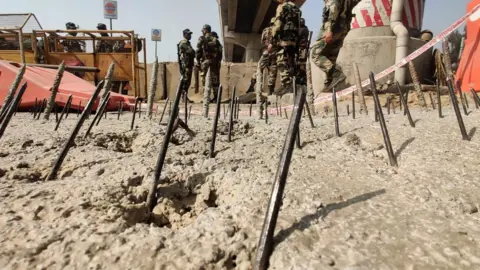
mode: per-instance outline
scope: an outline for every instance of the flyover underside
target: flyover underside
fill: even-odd
[[[222,26],[222,35],[224,43],[225,54],[224,57],[225,61],[242,61],[253,62],[258,61],[261,54],[262,47],[260,43],[260,35],[264,28],[268,26],[272,17],[274,17],[278,4],[276,1],[268,0],[217,0],[219,7],[220,18]],[[307,0],[298,0],[298,5],[301,6]],[[245,55],[240,56],[241,52]]]

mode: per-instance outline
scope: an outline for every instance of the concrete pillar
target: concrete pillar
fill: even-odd
[[[261,54],[261,51],[262,47],[256,44],[260,42],[258,41],[256,41],[256,43],[253,39],[252,41],[248,43],[246,47],[246,51],[245,62],[249,63],[250,62],[258,62],[260,58]]]
[[[224,33],[224,40],[225,44],[235,44],[243,47],[247,50],[244,57],[246,62],[255,62],[259,61],[261,54],[262,47],[261,40],[261,35],[254,33],[237,33],[230,31]]]

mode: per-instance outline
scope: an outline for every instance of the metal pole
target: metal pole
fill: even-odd
[[[263,270],[268,268],[269,258],[273,250],[273,238],[279,211],[282,203],[282,199],[294,148],[296,137],[299,130],[299,126],[303,109],[306,99],[306,95],[305,91],[301,91],[297,96],[296,106],[294,106],[294,110],[286,136],[280,160],[274,182],[272,191],[266,213],[260,238],[257,247],[256,256],[253,269],[258,270]]]
[[[437,78],[436,83],[436,88],[437,98],[438,114],[439,118],[440,118],[444,117],[442,115],[442,107],[440,91],[439,81]]]
[[[95,122],[97,122],[97,126],[102,117],[102,113],[105,108],[110,96],[110,92],[108,92],[106,98],[102,100],[102,104],[100,106],[97,110],[97,112],[93,120],[90,124],[87,130],[84,135],[84,138],[87,138],[90,133],[91,130],[95,124]],[[98,123],[97,121],[98,119]]]
[[[159,125],[162,121],[167,107],[167,106],[169,102],[169,97],[167,97],[165,101],[164,107],[159,121]]]
[[[58,121],[57,121],[54,131],[58,131],[57,130],[66,112],[69,108],[72,101],[72,96],[73,98],[72,94],[70,94],[66,104],[62,111]]]
[[[356,115],[354,114],[356,114],[355,101],[355,92],[352,92],[352,119],[355,119]]]
[[[20,102],[25,91],[27,87],[27,83],[24,83],[10,104],[9,108],[5,116],[3,121],[0,125],[0,138],[2,137],[14,113],[16,108]]]
[[[170,116],[165,134],[163,140],[162,146],[159,153],[156,164],[155,168],[154,177],[151,188],[148,194],[147,201],[147,206],[150,213],[156,205],[158,200],[157,195],[157,186],[159,182],[165,159],[168,149],[169,144],[173,131],[174,124],[177,117],[177,114],[182,92],[181,81],[183,80],[183,76],[181,76],[175,99],[173,107],[173,112]]]
[[[410,113],[406,99],[404,95],[403,95],[399,84],[397,80],[395,83],[397,87],[399,94],[400,100],[400,104],[403,104],[405,113],[406,114],[408,119],[411,126],[411,127],[415,127],[415,123],[414,123]]]
[[[158,41],[155,41],[155,55],[157,58],[158,60],[158,55],[157,51]]]
[[[228,142],[231,142],[232,131],[233,129],[234,106],[236,90],[236,86],[233,87],[232,97],[230,103],[229,121],[228,132]]]
[[[112,19],[108,19],[110,20],[110,30],[113,30],[113,26]],[[111,36],[113,36],[113,33],[111,33]],[[132,45],[133,47],[133,44]]]
[[[457,97],[456,97],[454,88],[453,83],[450,77],[447,77],[447,86],[448,84],[450,98],[456,115],[457,121],[459,125],[463,140],[470,140],[466,131],[462,116],[459,109]]]
[[[471,93],[475,103],[476,109],[479,109],[480,105],[480,99],[478,95],[473,88],[470,88]]]
[[[333,91],[332,98],[333,103],[334,119],[335,129],[335,133],[337,137],[341,137],[340,136],[339,128],[338,117],[337,100],[335,87],[333,87]]]
[[[62,150],[57,158],[53,167],[50,173],[45,180],[52,180],[56,178],[58,170],[59,170],[71,146],[73,145],[75,138],[80,130],[80,129],[87,117],[90,112],[91,108],[96,101],[102,88],[104,82],[101,81],[92,95],[81,115],[75,127],[69,137],[69,138],[64,145]]]
[[[398,166],[397,162],[391,143],[384,117],[380,102],[377,93],[375,80],[373,72],[370,72],[370,77],[371,91],[372,91],[376,109],[378,112],[378,117],[379,119],[382,132],[386,149],[389,156],[390,165],[393,166],[397,167]]]
[[[220,85],[218,89],[217,97],[215,117],[213,123],[212,134],[212,138],[210,146],[210,158],[213,158],[215,155],[215,144],[217,135],[217,131],[218,121],[220,117],[221,95],[222,97],[222,85]]]
[[[139,98],[137,97],[135,100],[135,104],[134,106],[133,113],[132,117],[130,130],[133,130],[135,119],[137,108],[139,102]]]

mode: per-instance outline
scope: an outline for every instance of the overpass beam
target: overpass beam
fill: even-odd
[[[256,14],[252,28],[252,32],[257,33],[261,30],[260,28],[263,22],[268,10],[270,5],[273,2],[270,0],[260,0],[259,6]]]
[[[235,31],[237,15],[237,8],[238,0],[228,0],[228,29],[231,31]]]

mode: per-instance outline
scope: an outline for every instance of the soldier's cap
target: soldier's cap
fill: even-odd
[[[183,34],[192,34],[193,32],[189,30],[191,29],[186,28],[188,29],[184,29],[183,32]]]
[[[206,29],[210,31],[211,30],[211,26],[207,24],[205,24],[202,28],[202,29]]]
[[[71,22],[67,22],[66,24],[66,28],[69,29],[77,29],[76,25],[75,24]]]
[[[211,31],[211,35],[217,38],[218,38],[218,34],[217,33],[213,31],[212,33]]]
[[[106,25],[102,23],[98,23],[97,25],[97,29],[105,29],[106,31],[107,27]]]

